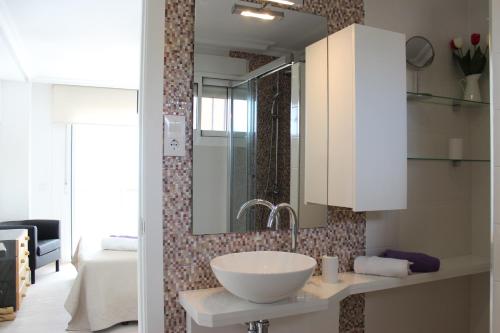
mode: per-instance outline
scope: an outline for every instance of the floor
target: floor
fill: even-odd
[[[0,323],[0,333],[61,333],[66,332],[67,324],[70,318],[69,314],[64,310],[64,303],[76,274],[74,267],[70,264],[61,265],[60,273],[55,273],[55,265],[49,265],[37,270],[37,282],[30,287],[15,320],[11,322],[4,322]],[[136,324],[120,325],[98,332],[102,333],[138,333],[137,323]],[[88,333],[90,332],[77,331],[83,333]]]

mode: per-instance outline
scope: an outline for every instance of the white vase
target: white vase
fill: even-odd
[[[464,100],[472,101],[477,102],[482,102],[480,90],[479,85],[479,79],[481,75],[482,74],[473,74],[471,75],[467,75],[466,78],[461,80],[463,91],[464,89]]]

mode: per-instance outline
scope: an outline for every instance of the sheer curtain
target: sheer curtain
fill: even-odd
[[[84,237],[87,244],[92,243],[95,247],[99,244],[102,237],[113,235],[137,235],[138,229],[139,204],[138,193],[139,159],[139,139],[137,126],[96,125],[78,124],[72,124],[72,230],[73,248],[75,248],[80,238]]]

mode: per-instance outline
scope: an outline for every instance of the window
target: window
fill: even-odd
[[[227,101],[228,100],[214,97],[202,97],[201,106],[201,130],[220,131],[227,131]]]
[[[220,132],[227,132],[229,129],[229,118],[230,88],[223,85],[212,85],[204,84],[202,87],[202,96],[200,101],[198,94],[198,85],[196,82],[194,86],[193,107],[194,116],[193,119],[193,128],[197,130],[199,125],[201,131]],[[245,96],[240,92],[233,95],[233,132],[246,132],[248,127],[247,101]]]
[[[247,99],[248,93],[248,85],[244,84],[237,87],[234,87],[231,92],[232,98],[232,105],[233,109],[232,118],[233,132],[248,132],[248,116],[249,118],[248,109],[248,103]]]
[[[228,88],[223,86],[217,86],[203,85],[202,90],[200,117],[201,124],[199,129],[206,131],[227,131],[228,92]]]
[[[248,119],[247,106],[247,102],[246,100],[238,99],[234,99],[233,102],[233,131],[236,132],[247,132],[248,128]]]
[[[99,242],[102,237],[112,235],[137,235],[138,226],[139,206],[138,178],[139,172],[139,143],[138,128],[133,126],[93,125],[73,124],[72,149],[73,215],[73,246],[77,244],[80,237],[87,236],[87,241]]]

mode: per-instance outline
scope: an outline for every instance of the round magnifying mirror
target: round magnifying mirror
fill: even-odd
[[[435,54],[434,49],[432,45],[429,40],[421,36],[415,36],[407,40],[406,45],[406,55],[407,63],[411,66],[418,70],[423,69],[431,65],[434,59]]]

